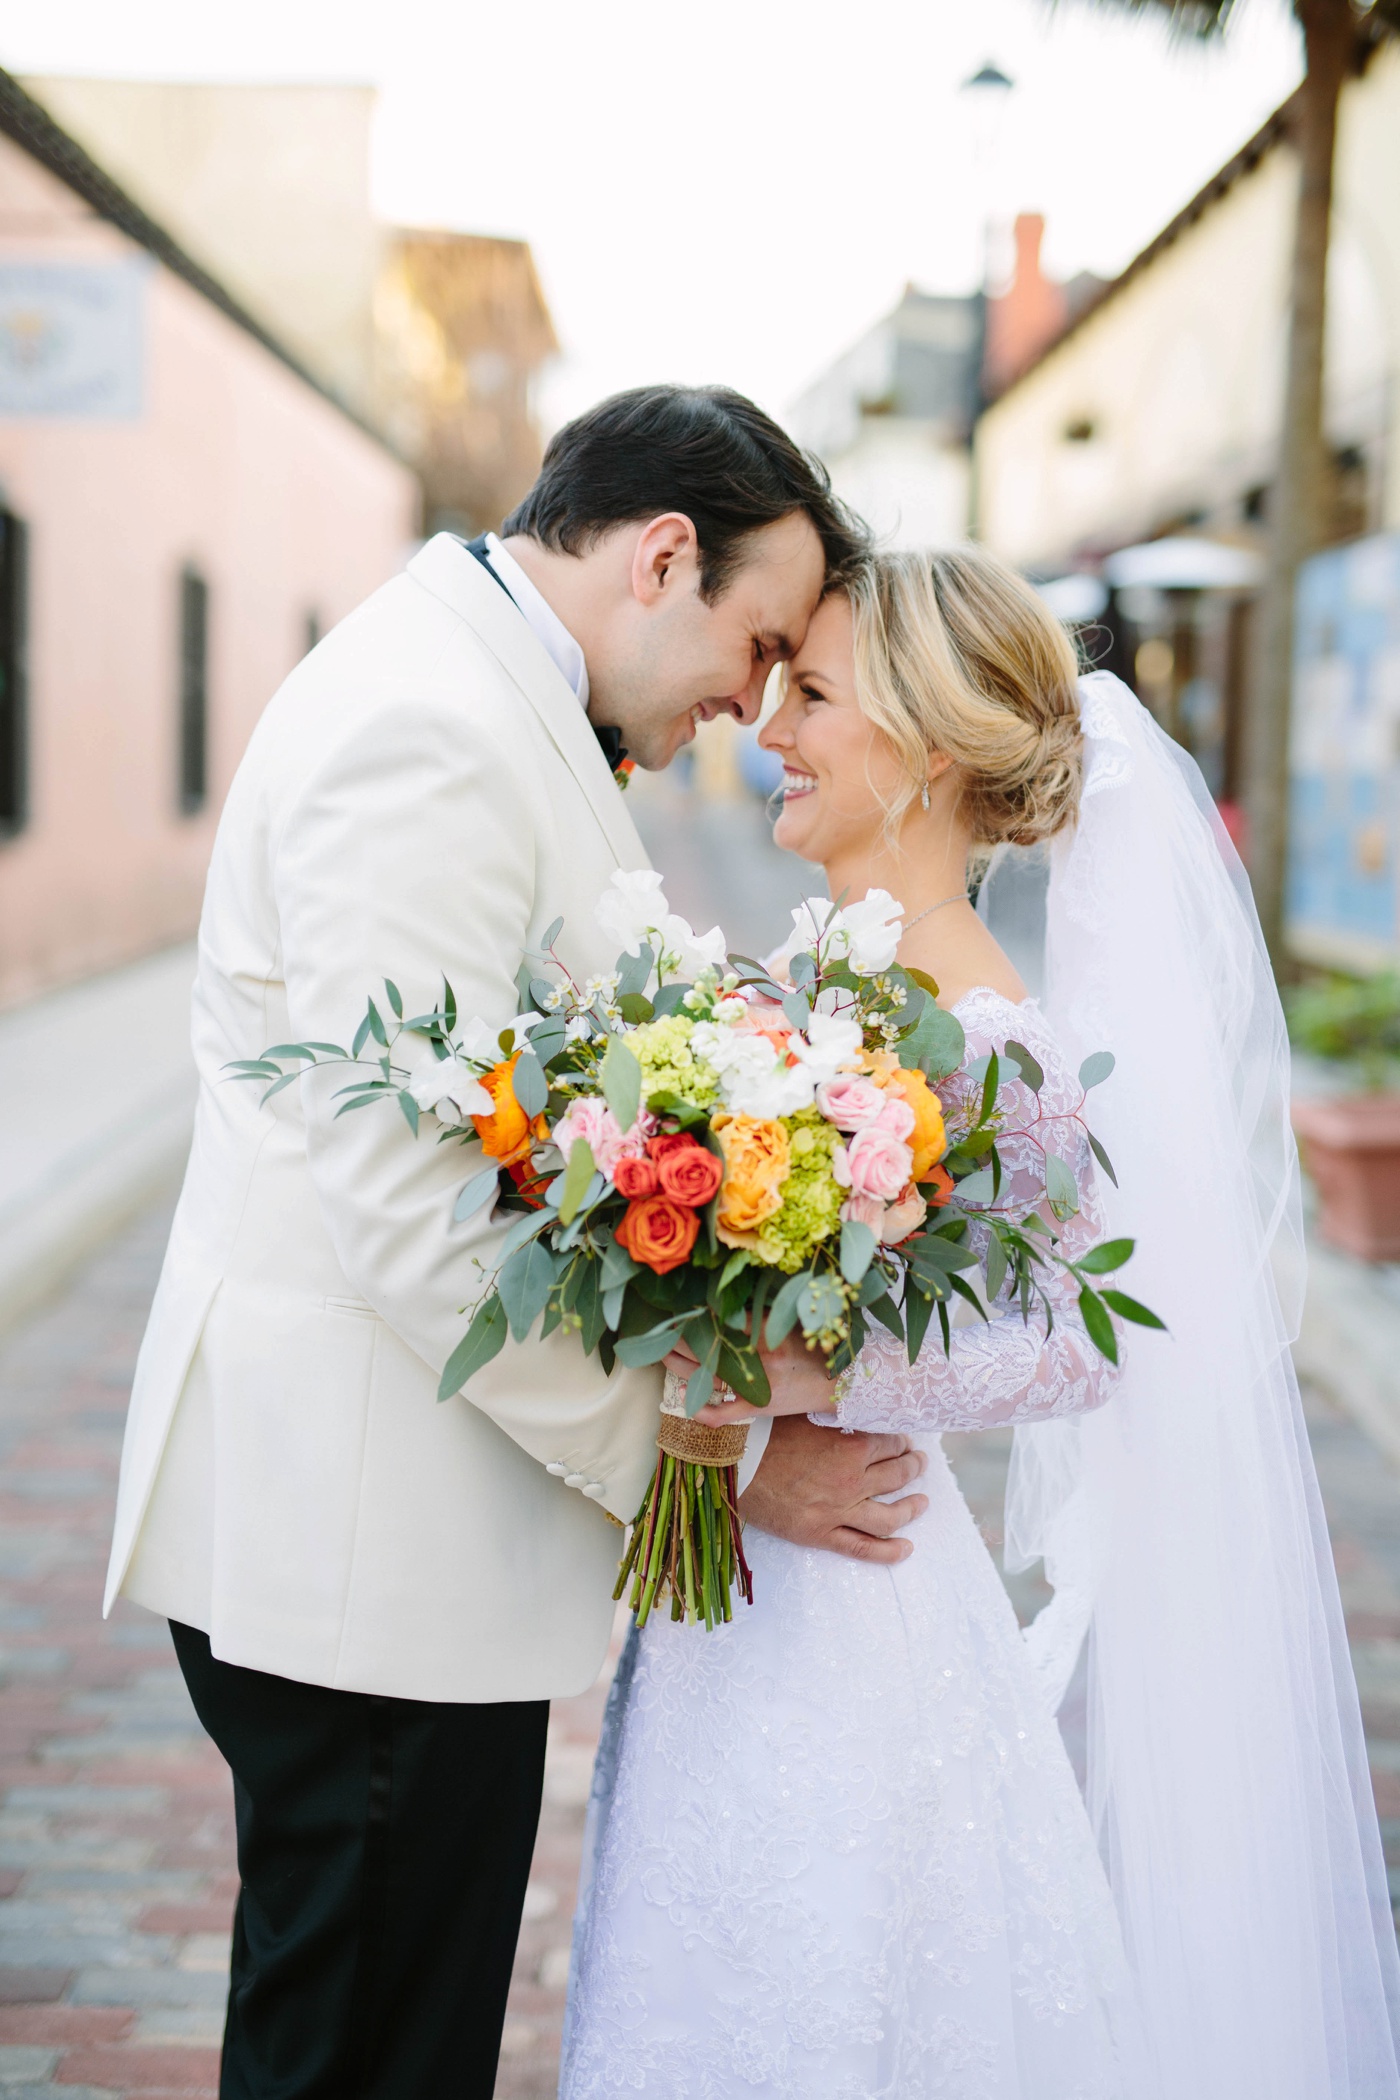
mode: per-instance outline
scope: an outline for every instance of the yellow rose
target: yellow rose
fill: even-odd
[[[913,1154],[912,1180],[923,1181],[948,1148],[940,1098],[932,1090],[923,1072],[916,1069],[897,1068],[877,1081],[886,1093],[901,1095],[915,1116],[915,1127],[908,1140]]]
[[[790,1171],[789,1135],[780,1121],[725,1113],[714,1116],[711,1126],[724,1154],[725,1172],[720,1191],[716,1230],[722,1242],[735,1247],[754,1245],[758,1228],[782,1206],[781,1188]]]

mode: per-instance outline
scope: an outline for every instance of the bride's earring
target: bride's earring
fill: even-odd
[[[929,785],[926,779],[922,787],[920,797],[922,809],[926,814],[930,808],[930,794]]]

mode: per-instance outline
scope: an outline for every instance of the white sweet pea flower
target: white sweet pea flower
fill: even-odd
[[[828,898],[809,898],[792,911],[793,933],[782,953],[784,962],[798,952],[815,952],[830,928],[839,928],[841,916]]]
[[[499,1028],[494,1028],[479,1016],[473,1016],[464,1023],[459,1031],[457,1055],[494,1066],[500,1059]]]
[[[854,1064],[863,1046],[862,1028],[857,1021],[817,1011],[812,1014],[804,1035],[793,1034],[789,1046],[791,1053],[799,1059],[813,1086],[833,1079],[840,1070]]]
[[[698,1023],[691,1036],[691,1052],[715,1069],[724,1105],[734,1113],[764,1118],[790,1114],[813,1103],[816,1080],[804,1065],[790,1066],[769,1038],[757,1032],[739,1031],[719,1022]]]
[[[446,1124],[465,1123],[472,1115],[490,1115],[494,1108],[492,1097],[473,1072],[455,1057],[439,1059],[434,1056],[424,1061],[417,1074],[410,1079],[408,1090],[421,1111],[432,1114]]]
[[[705,968],[719,969],[726,959],[726,940],[722,929],[716,925],[705,934],[697,934],[684,919],[674,914],[668,914],[657,928],[663,952],[680,978],[692,980]]]
[[[635,955],[639,953],[650,931],[660,925],[669,913],[669,907],[661,889],[662,877],[658,871],[649,870],[618,870],[613,874],[609,888],[602,893],[595,908],[595,921],[606,936],[617,943],[620,951]]]
[[[756,1080],[734,1079],[726,1091],[726,1104],[734,1113],[767,1119],[793,1114],[814,1104],[814,1083],[811,1074],[804,1065],[786,1066],[776,1063],[767,1075]]]
[[[884,890],[871,890],[865,898],[843,908],[841,919],[848,959],[859,976],[874,976],[893,965],[902,931],[903,906]]]

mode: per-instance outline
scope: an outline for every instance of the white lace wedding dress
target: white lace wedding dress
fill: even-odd
[[[916,1551],[897,1567],[867,1566],[749,1532],[756,1602],[716,1633],[655,1617],[629,1644],[612,1691],[595,1782],[574,1953],[560,2100],[635,2093],[671,2100],[1105,2100],[1122,2092],[1114,2030],[1123,1967],[1113,1906],[1069,1759],[1004,1590],[936,1439],[941,1429],[971,1430],[1088,1410],[1110,1397],[1114,1377],[1078,1324],[1073,1283],[1054,1286],[1055,1330],[1006,1306],[992,1324],[957,1328],[948,1360],[933,1331],[916,1368],[883,1329],[865,1347],[839,1415],[843,1428],[907,1430],[928,1451],[928,1512],[908,1533]],[[1043,1110],[1066,1115],[1082,1097],[1039,1010],[978,990],[958,1004],[971,1060],[1014,1037],[1044,1068]],[[1058,1123],[1051,1139],[1077,1170],[1085,1207],[1062,1231],[1066,1252],[1082,1251],[1099,1233],[1091,1158],[1075,1123]],[[1014,1193],[1032,1188],[1030,1144],[1014,1139],[1004,1148]],[[970,1084],[962,1076],[941,1088],[947,1103]]]

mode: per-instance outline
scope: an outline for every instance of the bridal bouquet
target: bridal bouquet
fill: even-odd
[[[972,1091],[950,1130],[935,1085],[963,1065],[964,1033],[925,975],[896,965],[902,908],[881,891],[845,907],[814,899],[799,908],[781,977],[670,913],[655,872],[619,872],[597,906],[597,922],[621,949],[614,971],[578,983],[558,958],[559,919],[518,981],[522,1011],[501,1030],[460,1018],[450,985],[435,1011],[408,1017],[394,983],[369,1003],[349,1050],[327,1043],[283,1044],[231,1070],[276,1092],[310,1063],[354,1066],[336,1114],[396,1101],[414,1134],[429,1115],[445,1141],[479,1142],[487,1163],[464,1184],[454,1208],[459,1222],[492,1204],[516,1214],[499,1249],[498,1265],[441,1377],[439,1398],[454,1395],[513,1338],[567,1328],[605,1367],[656,1365],[683,1344],[696,1360],[686,1385],[668,1378],[654,1476],[635,1522],[618,1581],[641,1621],[668,1595],[673,1615],[715,1624],[732,1616],[732,1591],[753,1598],[738,1515],[736,1471],[748,1430],[692,1420],[718,1389],[763,1406],[771,1396],[760,1348],[776,1349],[796,1330],[837,1376],[860,1352],[872,1320],[893,1332],[915,1361],[935,1314],[945,1351],[955,1299],[985,1320],[988,1302],[1009,1289],[1027,1320],[1036,1306],[1052,1317],[1039,1280],[1055,1262],[1075,1274],[1086,1332],[1107,1358],[1118,1356],[1111,1314],[1156,1326],[1155,1315],[1100,1279],[1127,1261],[1131,1240],[1106,1241],[1072,1264],[1058,1254],[1054,1224],[1079,1208],[1074,1175],[1046,1129],[1012,1121],[1005,1084],[1020,1079],[1034,1101],[1044,1078],[1032,1054],[1013,1040],[970,1068]],[[998,1146],[1014,1131],[1033,1135],[1045,1161],[1044,1205],[1007,1214]],[[1079,1075],[1086,1092],[1113,1069],[1108,1052],[1088,1058]]]

